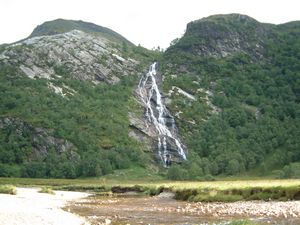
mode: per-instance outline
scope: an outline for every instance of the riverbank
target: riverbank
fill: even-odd
[[[65,224],[80,225],[88,225],[88,223],[81,217],[61,209],[71,201],[75,201],[88,196],[88,194],[79,192],[57,191],[53,194],[39,193],[40,188],[17,188],[17,192],[16,195],[0,194],[0,221],[1,225],[39,225],[43,224],[52,225],[61,225]]]
[[[22,224],[29,225],[38,225],[43,224],[52,225],[73,224],[71,225],[104,224],[173,224],[230,224],[229,221],[242,220],[246,219],[254,222],[246,223],[231,223],[234,224],[266,224],[295,225],[300,224],[300,201],[247,201],[225,202],[192,202],[175,200],[176,193],[164,191],[156,196],[148,196],[143,193],[133,191],[120,194],[114,194],[111,192],[90,195],[86,193],[65,191],[54,191],[55,195],[43,193],[39,193],[40,188],[17,188],[17,195],[0,194],[0,217],[1,225],[17,225]],[[124,191],[121,188],[115,190]]]
[[[131,193],[129,194],[123,194],[115,196],[93,196],[74,203],[70,207],[71,211],[85,217],[92,224],[129,224],[133,225],[144,224],[168,225],[181,224],[257,224],[296,225],[300,224],[300,201],[289,201],[285,202],[271,201],[267,202],[263,201],[242,201],[230,203],[218,202],[210,203],[192,202],[178,201],[172,198],[172,193],[163,193],[157,196],[150,197]],[[232,222],[232,221],[242,220],[253,221],[248,223],[240,223]]]

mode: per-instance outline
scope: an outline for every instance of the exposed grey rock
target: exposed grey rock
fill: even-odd
[[[187,25],[186,32],[183,37],[176,45],[184,51],[187,51],[196,55],[213,57],[217,58],[230,56],[239,53],[245,53],[251,56],[252,60],[258,60],[263,57],[266,50],[265,40],[269,37],[273,35],[272,28],[273,25],[269,24],[262,24],[250,17],[238,14],[232,14],[224,16],[220,15],[212,16],[191,22]],[[187,46],[185,44],[181,45],[182,40],[186,40],[186,44],[190,40],[194,40],[193,45]]]
[[[194,96],[178,87],[174,86],[173,85],[170,91],[169,89],[168,95],[171,96],[174,92],[182,95],[186,97],[191,100],[195,101],[196,100],[195,96]]]
[[[114,84],[120,81],[120,77],[130,75],[134,73],[139,62],[132,59],[127,59],[122,56],[122,52],[118,49],[118,45],[101,36],[94,35],[77,30],[73,30],[67,33],[48,36],[33,37],[25,40],[13,45],[8,45],[4,51],[0,56],[0,60],[6,63],[19,68],[21,72],[30,78],[34,79],[35,77],[49,79],[58,79],[62,76],[71,76],[76,79],[95,82],[93,83],[104,82]]]
[[[212,91],[203,89],[204,88],[201,88],[197,89],[197,92],[200,92],[206,95],[205,96],[200,98],[205,101],[207,105],[211,108],[211,112],[214,114],[218,114],[218,113],[222,112],[222,109],[214,105],[211,100],[214,95]]]
[[[34,71],[30,68],[27,67],[23,65],[21,65],[20,68],[28,77],[33,79],[35,76],[35,75]]]
[[[145,118],[141,118],[135,114],[131,112],[129,112],[129,116],[130,126],[138,130],[145,135],[146,135],[152,138],[156,138],[157,136],[157,132],[155,128],[155,127],[149,125]]]
[[[144,151],[154,151],[154,150],[153,146],[157,143],[156,136],[156,131],[154,127],[147,124],[145,120],[134,113],[129,111],[128,115],[130,123],[130,126],[129,137],[133,138],[144,145]]]

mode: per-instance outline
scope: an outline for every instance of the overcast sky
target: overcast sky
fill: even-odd
[[[160,46],[166,48],[173,39],[182,36],[188,22],[215,14],[239,13],[248,15],[256,19],[261,22],[273,23],[277,24],[295,20],[300,20],[300,0],[150,0],[43,0],[0,0],[0,25],[1,31],[0,40],[0,44],[14,42],[28,36],[36,26],[46,21],[59,18],[81,20],[93,23],[110,28],[119,33],[134,43],[149,48]]]

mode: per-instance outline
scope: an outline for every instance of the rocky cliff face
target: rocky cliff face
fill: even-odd
[[[32,37],[12,45],[7,46],[0,56],[0,62],[16,67],[22,73],[32,79],[37,78],[44,78],[49,80],[58,79],[63,76],[68,76],[75,79],[95,82],[93,83],[106,82],[112,84],[118,83],[121,77],[135,74],[138,61],[124,56],[124,52],[121,51],[121,47],[116,43],[98,35],[94,35],[78,30],[73,30],[66,33],[47,36],[42,36]]]
[[[155,145],[151,145],[157,159],[166,167],[170,166],[172,162],[181,162],[187,159],[187,150],[180,139],[174,117],[167,108],[165,104],[163,92],[161,90],[161,75],[158,71],[158,65],[156,61],[149,67],[149,71],[142,76],[139,82],[139,84],[135,91],[135,95],[138,101],[144,109],[143,118],[136,120],[131,113],[130,120],[133,128],[137,128],[133,130],[134,137],[142,138],[146,135],[150,138]]]
[[[181,49],[182,51],[191,52],[196,55],[203,56],[220,57],[224,57],[239,53],[249,53],[255,59],[262,58],[265,51],[265,40],[273,35],[272,29],[275,25],[260,23],[252,18],[245,15],[235,14],[231,14],[229,15],[218,15],[212,16],[191,22],[187,25],[186,31],[183,37],[177,42],[176,47]],[[167,50],[172,52],[172,47]]]

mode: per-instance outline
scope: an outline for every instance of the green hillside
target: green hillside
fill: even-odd
[[[0,53],[0,176],[9,177],[48,177],[67,178],[100,176],[111,173],[117,169],[124,169],[132,166],[147,167],[152,159],[143,151],[143,145],[128,136],[129,128],[128,112],[139,109],[133,94],[133,90],[148,64],[153,61],[154,53],[143,48],[121,42],[121,36],[108,29],[88,23],[58,20],[41,26],[34,31],[32,36],[57,33],[67,31],[81,25],[82,30],[102,32],[114,37],[108,38],[98,37],[85,32],[76,32],[36,39],[29,38],[15,45],[2,46]]]
[[[300,104],[300,22],[295,22],[279,25],[262,24],[246,16],[235,14],[213,16],[189,23],[186,32],[182,38],[174,41],[172,46],[165,52],[161,70],[166,77],[164,84],[165,92],[169,92],[172,86],[176,86],[195,96],[196,101],[190,100],[183,96],[173,94],[170,98],[171,102],[169,106],[173,113],[181,112],[178,120],[180,131],[190,151],[190,161],[181,167],[182,171],[176,170],[183,177],[210,175],[235,175],[239,174],[266,175],[272,175],[276,177],[299,177],[300,145]]]
[[[57,19],[38,26],[28,38],[15,44],[0,46],[0,177],[44,177],[67,178],[102,176],[120,169],[130,169],[131,173],[144,174],[166,175],[169,179],[190,180],[212,180],[216,177],[239,176],[269,176],[275,178],[300,178],[300,22],[296,21],[280,25],[264,24],[244,15],[236,14],[212,16],[188,23],[184,36],[174,40],[169,48],[164,52],[151,51],[132,44],[119,34],[107,28],[86,22]],[[173,162],[171,168],[163,168],[157,159],[157,145],[156,130],[148,130],[147,118],[144,114],[143,103],[137,98],[137,87],[140,79],[154,61],[158,61],[158,76],[162,75],[162,79],[158,78],[158,83],[162,89],[162,97],[175,119],[178,130],[178,137],[188,149],[187,161],[180,163]],[[155,105],[155,98],[151,98],[151,104]]]

